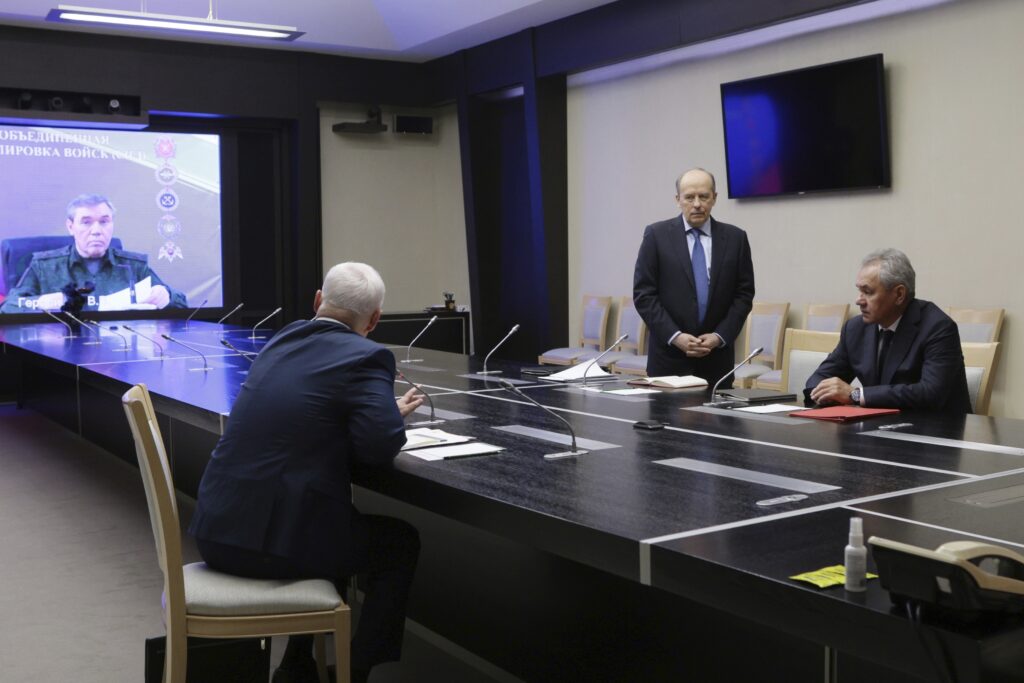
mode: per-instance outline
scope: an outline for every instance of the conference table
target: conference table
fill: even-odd
[[[564,384],[524,374],[520,363],[492,360],[485,376],[478,358],[414,347],[408,363],[402,350],[400,373],[431,395],[439,429],[503,448],[495,454],[431,461],[403,451],[389,468],[358,468],[354,473],[354,501],[363,512],[398,515],[418,526],[423,547],[410,609],[412,624],[441,645],[526,681],[805,681],[833,680],[1024,681],[1024,622],[1013,616],[968,620],[927,613],[918,620],[893,602],[875,578],[864,593],[849,593],[841,586],[821,589],[789,577],[842,563],[850,517],[863,517],[865,533],[930,548],[955,539],[981,540],[1024,553],[1024,421],[970,415],[953,417],[904,412],[845,424],[708,407],[706,388],[622,395],[623,380]],[[255,354],[272,333],[198,321],[110,321],[75,334],[56,323],[0,326],[6,377],[18,377],[18,400],[133,463],[135,457],[119,397],[131,384],[145,382],[152,393],[179,490],[191,496]],[[549,460],[543,456],[569,449],[567,428],[550,410],[571,424],[583,454]],[[425,421],[431,409],[425,404],[408,421]],[[658,421],[662,429],[637,429],[637,421]],[[538,407],[500,382],[504,380],[548,410]],[[395,395],[408,389],[400,377]]]

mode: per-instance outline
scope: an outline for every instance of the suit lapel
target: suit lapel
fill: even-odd
[[[670,231],[669,240],[675,256],[679,262],[681,270],[685,273],[690,285],[691,289],[695,287],[692,263],[688,247],[688,239],[686,235],[686,226],[681,216],[674,218],[672,225],[672,230]]]
[[[921,311],[914,300],[906,310],[893,338],[886,360],[885,365],[880,371],[879,384],[891,384],[896,371],[906,356],[917,336],[921,320]]]

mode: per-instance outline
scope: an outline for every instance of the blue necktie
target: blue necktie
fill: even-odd
[[[702,233],[696,229],[690,229],[694,239],[694,244],[691,255],[691,259],[697,299],[699,319],[702,324],[704,320],[708,303],[709,281],[705,254],[700,237]]]

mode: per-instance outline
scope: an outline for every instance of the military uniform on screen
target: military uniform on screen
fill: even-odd
[[[85,306],[86,310],[97,310],[100,297],[126,289],[147,277],[151,278],[151,286],[162,285],[167,288],[170,298],[167,308],[187,308],[186,295],[166,285],[148,265],[148,256],[142,253],[127,251],[111,247],[100,260],[99,270],[94,274],[89,271],[85,261],[72,245],[34,253],[31,262],[15,287],[9,291],[0,311],[6,313],[36,311],[22,299],[34,299],[42,295],[59,292],[71,282],[80,287],[91,280],[96,288],[89,296],[95,297],[95,303]]]

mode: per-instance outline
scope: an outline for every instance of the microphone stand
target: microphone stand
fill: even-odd
[[[257,338],[255,335],[257,328],[262,324],[282,311],[282,307],[279,307],[270,314],[260,321],[253,327],[251,335],[251,341],[255,341]]]
[[[208,299],[204,299],[204,301],[186,318],[184,326],[185,329],[188,329],[190,320],[194,317],[197,312],[208,302]]]
[[[582,387],[586,389],[587,383],[587,376],[590,370],[593,366],[597,365],[599,360],[629,337],[628,333],[621,336],[604,351],[602,352],[592,360],[588,362],[588,366],[584,369]]]
[[[202,371],[206,372],[210,370],[206,357],[202,352],[188,344],[185,343],[166,334],[161,334],[162,337],[170,342],[178,344],[198,354],[202,359],[204,364]],[[198,370],[198,368],[193,368],[190,370]]]
[[[723,381],[735,373],[738,369],[751,361],[756,356],[763,352],[764,347],[758,347],[745,358],[737,364],[721,378],[716,383],[713,388],[711,397],[711,401],[704,403],[703,406],[713,406],[726,402],[724,401],[716,401],[719,387]]]
[[[86,329],[93,330],[96,334],[96,340],[92,341],[82,342],[86,345],[95,345],[102,344],[99,333],[94,330],[92,326],[88,324],[84,321],[78,318],[69,311],[65,311],[65,314],[74,321]]]
[[[104,328],[99,321],[93,320],[91,319],[86,322],[89,322],[101,330],[106,329],[120,337],[123,340],[124,346],[122,350],[127,351],[129,350],[129,345],[126,337],[118,332],[112,328]]]
[[[487,363],[492,354],[510,338],[520,328],[519,324],[515,324],[508,333],[486,356],[483,362],[483,370],[479,374],[483,375],[492,374],[500,374],[502,370],[490,371],[487,370]]]
[[[250,352],[246,352],[239,349],[225,339],[223,338],[219,340],[221,344],[240,355],[252,364],[255,361],[250,356],[255,357],[257,354]]]
[[[588,453],[588,450],[578,449],[577,446],[575,432],[569,422],[555,412],[544,406],[518,389],[512,384],[505,379],[497,378],[502,387],[510,391],[552,415],[565,424],[571,436],[571,447],[569,451],[547,454],[542,457],[547,460],[553,460],[571,457]]]
[[[415,343],[434,323],[438,319],[438,315],[434,315],[416,337],[410,343],[407,348],[407,356],[405,360],[400,362],[408,363],[419,362],[423,359],[410,359],[411,349]]]
[[[49,310],[43,309],[43,312],[63,325],[68,329],[68,336],[65,338],[77,338],[73,330],[69,324],[65,321],[61,319],[56,315],[50,312]]]
[[[400,378],[425,396],[430,406],[430,415],[428,421],[421,421],[410,423],[410,426],[427,426],[440,424],[445,421],[442,419],[437,419],[435,415],[435,407],[431,396],[418,385],[407,378],[401,371],[396,371]]]
[[[163,346],[159,342],[152,338],[142,333],[126,324],[123,325],[123,328],[151,342],[158,350],[161,357],[165,356]],[[127,339],[126,342],[127,345]]]
[[[225,320],[236,312],[244,306],[244,303],[239,303],[236,307],[219,319],[216,324],[222,324]]]

